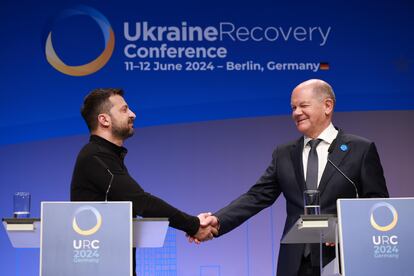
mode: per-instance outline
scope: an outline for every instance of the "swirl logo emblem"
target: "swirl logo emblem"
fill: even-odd
[[[379,202],[381,203],[377,203],[371,208],[370,213],[370,222],[373,228],[377,229],[376,230],[384,232],[392,230],[396,225],[398,221],[398,214],[396,210],[391,204],[384,202]],[[374,213],[376,209],[377,209],[381,207],[386,207],[391,213],[393,218],[391,222],[387,225],[382,226],[378,224],[377,223],[374,217]]]
[[[73,219],[72,226],[75,232],[79,234],[84,236],[88,236],[93,234],[97,232],[100,228],[102,224],[102,219],[101,215],[97,209],[91,206],[83,206],[76,210],[75,214]],[[96,224],[91,228],[86,230],[82,229],[78,226],[77,218],[75,217],[81,213],[85,211],[89,211],[92,212],[96,219]]]
[[[104,37],[105,47],[102,53],[95,59],[89,63],[77,66],[71,66],[64,63],[58,56],[52,44],[52,31],[49,32],[46,39],[45,51],[47,60],[51,66],[62,73],[73,76],[85,76],[96,72],[102,68],[109,60],[113,53],[115,42],[115,38],[113,30],[108,20],[98,11],[92,8],[83,5],[68,9],[63,11],[57,19],[56,21],[60,21],[68,17],[71,17],[77,15],[86,15],[92,18],[99,26]]]

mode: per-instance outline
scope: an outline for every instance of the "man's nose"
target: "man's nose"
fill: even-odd
[[[302,114],[302,112],[300,108],[295,108],[292,112],[292,116],[295,117],[296,117]]]
[[[129,117],[131,117],[135,119],[136,117],[135,113],[131,110],[130,111]]]

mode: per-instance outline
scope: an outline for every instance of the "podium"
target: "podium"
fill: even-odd
[[[414,247],[414,236],[411,231],[413,226],[412,211],[414,208],[414,198],[375,198],[353,199],[339,199],[337,202],[339,233],[340,241],[342,275],[347,276],[370,275],[380,276],[397,275],[414,275],[412,267],[412,250]]]
[[[338,217],[321,215],[317,216],[301,216],[295,224],[285,235],[282,239],[281,243],[314,243],[335,242],[336,246],[336,258],[322,269],[321,275],[339,275],[339,263],[338,255],[340,249],[340,260],[342,276],[374,275],[378,276],[399,275],[413,275],[412,264],[412,249],[414,245],[414,236],[411,232],[412,224],[412,211],[414,207],[414,198],[362,198],[357,199],[337,199],[337,205]]]
[[[321,276],[340,276],[339,269],[338,246],[336,249],[335,259],[324,267],[322,267],[322,243],[333,243],[338,244],[338,230],[337,217],[334,215],[302,215],[291,228],[283,237],[281,241],[282,244],[320,243],[320,258]]]
[[[105,275],[132,276],[132,247],[159,247],[163,246],[169,223],[167,218],[152,218],[132,219],[132,202],[41,202],[41,219],[3,219],[3,225],[14,248],[40,248],[40,276],[73,275]]]

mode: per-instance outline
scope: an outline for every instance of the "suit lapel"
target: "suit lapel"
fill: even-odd
[[[343,134],[342,130],[340,130],[337,136],[335,144],[333,150],[328,156],[328,157],[335,165],[339,167],[345,157],[348,153],[350,151],[343,151],[340,149],[340,145],[348,143],[343,138]],[[322,195],[331,178],[336,171],[334,167],[328,162],[327,162],[318,188],[319,190],[321,195]]]
[[[302,151],[303,153],[303,137],[301,137],[291,148],[290,152],[293,166],[295,171],[296,181],[297,179],[296,183],[298,184],[301,191],[305,190],[305,182],[303,170]]]

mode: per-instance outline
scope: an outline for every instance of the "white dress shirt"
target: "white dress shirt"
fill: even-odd
[[[338,132],[335,128],[331,122],[330,125],[316,138],[322,140],[318,145],[316,149],[318,156],[318,180],[317,185],[319,186],[320,181],[325,168],[327,163],[328,151],[331,144],[337,136]],[[304,137],[303,160],[303,166],[305,179],[306,181],[307,168],[308,158],[311,147],[308,144],[308,142],[313,139],[305,136]]]

